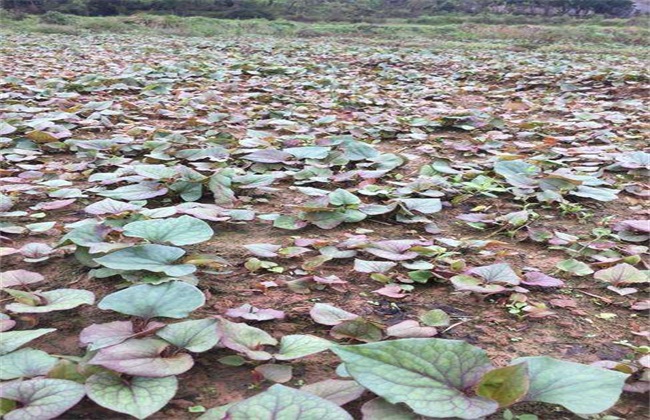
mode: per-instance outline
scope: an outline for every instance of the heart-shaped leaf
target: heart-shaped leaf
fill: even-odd
[[[421,338],[432,337],[438,334],[437,328],[431,327],[422,327],[417,321],[411,320],[406,320],[391,326],[386,329],[386,332],[388,336],[400,338]]]
[[[76,289],[58,289],[50,291],[36,293],[44,302],[44,304],[37,306],[30,305],[22,303],[13,303],[6,306],[7,310],[17,313],[45,313],[54,311],[67,310],[86,304],[91,305],[95,302],[95,297],[93,293],[89,291]]]
[[[617,402],[623,389],[623,385],[628,375],[615,371],[587,365],[553,359],[549,357],[541,356],[537,357],[525,357],[514,360],[513,364],[526,363],[530,380],[529,390],[523,400],[528,401],[535,401],[561,405],[575,413],[582,414],[595,414],[607,410]]]
[[[15,270],[3,272],[0,273],[0,288],[7,288],[32,284],[40,282],[44,280],[44,276],[38,273],[20,269],[21,270]]]
[[[58,359],[40,350],[24,348],[5,355],[0,356],[0,380],[7,380],[19,378],[28,378],[47,374],[56,364]]]
[[[162,187],[162,185],[156,182],[143,182],[138,184],[122,186],[110,191],[103,191],[98,194],[104,197],[128,201],[139,200],[146,200],[167,194],[168,190],[167,188]]]
[[[132,321],[116,321],[108,323],[91,325],[82,330],[79,336],[79,340],[82,346],[88,346],[89,351],[96,350],[121,343],[130,338],[134,338],[153,334],[157,330],[164,327],[165,324],[158,322],[149,322],[144,326],[135,331],[135,327]]]
[[[295,420],[352,420],[352,416],[335,404],[312,394],[280,385],[274,385],[263,392],[236,404],[227,410],[226,418],[233,420],[270,419]]]
[[[254,371],[262,376],[266,380],[277,383],[285,383],[291,380],[293,374],[293,370],[290,365],[268,364],[260,365],[255,368]]]
[[[397,264],[393,262],[381,261],[371,261],[367,260],[355,259],[354,262],[354,270],[358,272],[367,273],[384,273],[394,268]]]
[[[42,329],[17,331],[0,332],[0,355],[4,355],[41,336],[57,330],[54,328],[46,328]]]
[[[237,308],[230,309],[226,311],[226,316],[237,318],[241,318],[249,320],[260,321],[264,321],[276,319],[284,319],[285,315],[284,311],[280,311],[272,309],[262,309],[254,307],[249,304],[245,304]]]
[[[341,323],[345,321],[352,320],[359,316],[328,304],[322,303],[316,303],[310,311],[310,315],[314,321],[320,324],[333,326]]]
[[[157,285],[150,285],[146,284],[134,286],[111,294],[103,298],[98,305],[99,309],[110,310],[146,319],[155,317],[180,318],[185,318],[194,310],[202,306],[205,302],[205,295],[196,287],[180,281],[172,281]]]
[[[59,416],[78,403],[85,394],[83,385],[73,381],[57,379],[38,378],[24,381],[13,381],[0,385],[0,394],[2,398],[19,402],[22,406],[10,412],[3,417],[6,420],[49,420]]]
[[[335,206],[340,206],[357,205],[361,203],[361,201],[358,197],[346,190],[342,189],[338,189],[328,194],[329,203]]]
[[[374,342],[382,339],[382,329],[375,323],[360,317],[351,320],[345,321],[333,327],[329,334],[338,339],[352,339],[364,342]]]
[[[178,277],[188,275],[196,271],[196,266],[189,264],[172,264],[186,253],[183,249],[175,247],[153,244],[147,244],[145,245],[135,246],[113,252],[102,257],[95,258],[95,261],[105,267],[121,270],[144,270],[154,272],[161,272],[173,277]]]
[[[365,403],[361,408],[362,418],[364,420],[422,420],[422,417],[415,414],[409,408],[403,404],[392,404],[381,398],[375,398]]]
[[[200,320],[192,320],[171,324],[158,331],[156,335],[179,348],[183,348],[195,353],[204,352],[209,350],[217,344],[220,338],[216,325],[217,321],[214,319],[202,319]]]
[[[454,340],[412,338],[352,346],[340,346],[331,348],[343,361],[348,372],[359,383],[381,397],[394,404],[402,402],[419,414],[432,417],[458,417],[464,419],[473,419],[493,413],[498,408],[498,404],[487,399],[469,394],[465,391],[476,385],[485,372],[491,370],[492,366],[484,351],[465,342]]]
[[[449,315],[440,309],[435,309],[425,313],[420,317],[420,321],[424,324],[433,327],[444,327],[449,325],[451,321]]]
[[[167,358],[164,353],[170,345],[166,342],[155,338],[145,338],[143,339],[130,339],[120,344],[102,349],[87,363],[94,365],[100,365],[114,371],[136,376],[151,377],[162,377],[181,374],[189,370],[195,363],[190,355],[182,353],[171,354]]]
[[[529,387],[529,381],[526,364],[522,363],[515,365],[509,366],[492,370],[485,374],[477,386],[477,394],[484,397],[498,402],[501,407],[507,407],[521,400],[527,394]]]
[[[514,285],[518,285],[520,282],[520,278],[507,263],[500,263],[498,264],[494,264],[487,266],[476,267],[470,270],[471,273],[481,277],[484,280],[489,283],[500,283]]]
[[[291,360],[317,353],[328,349],[333,344],[330,341],[322,338],[311,335],[287,335],[282,337],[280,344],[280,349],[279,353],[273,356],[278,360]]]
[[[85,385],[88,397],[99,405],[114,411],[128,414],[139,419],[143,419],[163,408],[175,395],[178,387],[176,377],[170,376],[157,378],[136,376],[128,379],[109,373],[100,373],[87,378]]]
[[[254,360],[268,360],[272,358],[271,354],[262,350],[264,345],[278,345],[277,340],[264,331],[260,329],[250,326],[244,323],[234,323],[220,317],[216,317],[218,327],[218,331],[222,336],[220,345],[241,353]]]
[[[124,226],[124,235],[126,236],[142,238],[155,243],[170,243],[174,245],[186,245],[200,243],[208,240],[215,234],[212,229],[205,221],[186,215],[175,218],[159,220],[154,219],[150,220],[132,222]]]
[[[142,208],[141,206],[129,203],[114,200],[110,198],[106,198],[106,199],[96,202],[86,207],[84,210],[87,214],[98,215],[110,214],[110,215],[123,213],[129,211],[136,211]]]
[[[626,263],[622,263],[609,268],[597,271],[594,275],[594,278],[606,282],[616,284],[614,285],[622,284],[645,283],[650,281],[650,277],[645,273],[631,265]]]
[[[341,406],[358,398],[365,392],[365,388],[359,385],[356,381],[348,380],[344,380],[330,379],[303,386],[299,389],[304,392],[308,392],[322,398]]]
[[[594,272],[589,265],[575,259],[568,259],[560,262],[556,264],[556,267],[561,270],[579,276],[584,276],[590,274]]]

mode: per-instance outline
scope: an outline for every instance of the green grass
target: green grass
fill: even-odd
[[[650,26],[647,18],[623,19],[591,19],[579,20],[562,17],[556,17],[545,20],[538,17],[506,16],[464,16],[452,15],[425,17],[409,21],[393,19],[382,23],[344,23],[326,22],[310,23],[276,20],[236,20],[139,14],[131,16],[101,17],[83,17],[66,15],[66,24],[43,23],[43,18],[31,16],[21,20],[12,20],[0,14],[0,24],[5,30],[23,32],[58,33],[73,35],[102,32],[113,33],[155,33],[161,35],[195,37],[258,37],[263,36],[302,38],[329,37],[353,37],[371,42],[386,40],[408,43],[419,43],[435,41],[439,45],[463,43],[467,47],[530,49],[557,51],[639,53],[650,44]]]

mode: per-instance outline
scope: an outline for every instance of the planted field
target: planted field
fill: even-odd
[[[442,48],[434,42],[334,39],[248,39],[172,38],[143,34],[78,36],[6,33],[0,42],[0,85],[2,312],[0,320],[0,407],[7,420],[86,419],[416,419],[420,418],[571,419],[607,412],[610,418],[645,419],[648,378],[647,283],[648,199],[647,88],[644,61],[632,54],[535,51],[503,47]]]

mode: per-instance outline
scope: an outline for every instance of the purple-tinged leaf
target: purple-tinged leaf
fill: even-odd
[[[148,323],[142,327],[136,333],[133,321],[115,321],[102,324],[93,324],[83,329],[79,336],[80,343],[83,347],[88,346],[88,350],[96,350],[114,345],[119,344],[131,338],[141,337],[151,335],[156,331],[164,327],[164,323],[157,322],[153,321]]]
[[[432,337],[438,334],[437,328],[431,327],[424,327],[414,320],[406,320],[391,326],[386,329],[386,334],[391,337],[402,338],[421,338]]]
[[[291,380],[293,373],[293,368],[289,365],[266,364],[264,365],[260,365],[255,368],[254,371],[261,375],[264,379],[272,382],[279,383],[285,383]]]
[[[274,149],[263,149],[261,150],[257,150],[242,157],[243,159],[258,163],[283,163],[291,160],[293,156],[289,153]]]
[[[14,270],[2,272],[0,274],[0,288],[9,288],[19,286],[23,286],[40,282],[44,280],[44,276],[38,273],[26,270],[18,269],[20,270]]]
[[[393,261],[403,261],[415,258],[419,255],[417,252],[408,252],[409,249],[416,245],[421,244],[421,241],[413,240],[387,240],[383,241],[372,242],[368,247],[364,248],[364,251],[381,258]]]
[[[142,339],[131,339],[119,344],[101,349],[88,363],[92,365],[100,365],[110,370],[135,376],[152,377],[164,377],[184,373],[193,367],[194,361],[190,355],[181,353],[166,355],[166,351],[170,345],[165,341],[155,338],[144,338]]]
[[[25,257],[25,261],[32,262],[38,262],[42,261],[47,260],[52,253],[54,253],[54,249],[48,245],[43,243],[29,243],[20,248],[20,253]]]
[[[378,289],[371,292],[373,293],[380,294],[380,295],[397,299],[402,298],[406,296],[403,289],[398,285],[388,285]]]
[[[359,385],[356,381],[348,380],[330,379],[302,386],[299,390],[312,394],[329,401],[339,406],[344,405],[361,397],[365,390],[365,388]]]
[[[47,420],[56,418],[77,404],[85,394],[84,386],[74,381],[56,379],[37,378],[29,380],[17,380],[0,385],[0,394],[2,398],[19,402],[22,406],[4,415],[4,420]]]
[[[274,346],[278,344],[277,340],[264,331],[260,329],[250,326],[244,323],[237,323],[231,322],[221,317],[216,317],[217,321],[217,331],[222,337],[219,344],[230,349],[244,354],[248,357],[254,360],[268,360],[272,358],[271,354],[263,350],[264,345],[270,345]]]
[[[644,283],[650,282],[650,276],[631,265],[626,263],[622,263],[609,268],[600,270],[594,273],[594,278],[599,280],[617,285],[627,284]]]
[[[529,286],[546,287],[563,287],[564,283],[563,281],[554,277],[549,276],[541,272],[534,271],[532,272],[528,272],[524,274],[524,280],[522,280],[522,283]]]
[[[346,311],[328,304],[322,303],[316,303],[310,311],[310,315],[314,321],[320,324],[334,326],[339,324],[342,322],[358,318],[358,315]]]
[[[259,257],[270,258],[277,257],[278,255],[277,251],[283,248],[279,245],[261,243],[259,244],[252,244],[244,245],[244,249],[245,248],[254,255]]]
[[[129,203],[127,203],[111,199],[112,198],[106,198],[106,199],[96,202],[86,207],[84,210],[86,213],[94,215],[113,215],[122,213],[127,212],[136,211],[142,208],[141,206]]]
[[[367,273],[385,273],[395,267],[397,264],[393,262],[377,261],[363,260],[359,259],[355,259],[354,264],[354,270],[358,272]]]
[[[499,293],[508,289],[500,285],[496,284],[485,284],[482,281],[470,276],[464,275],[458,275],[454,276],[450,279],[455,289],[459,291],[470,291],[480,293],[486,293],[490,294],[495,293]]]
[[[272,309],[260,309],[253,306],[249,304],[244,304],[237,308],[227,310],[226,315],[227,316],[235,318],[241,318],[249,320],[262,321],[277,319],[284,319],[285,315],[284,311],[280,311]]]
[[[156,182],[140,182],[142,183],[119,187],[113,190],[100,192],[98,195],[109,198],[131,201],[138,200],[146,200],[167,194],[169,190]]]

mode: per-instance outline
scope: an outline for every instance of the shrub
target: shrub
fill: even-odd
[[[69,15],[55,11],[49,11],[39,17],[40,23],[54,25],[69,25],[74,23],[74,18]]]

